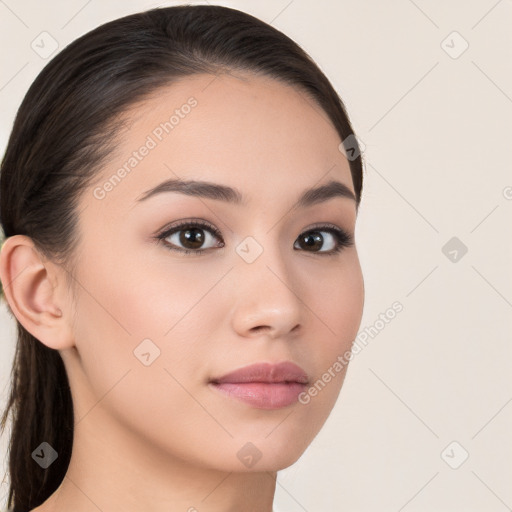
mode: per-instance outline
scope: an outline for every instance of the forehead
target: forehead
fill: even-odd
[[[226,184],[241,190],[248,202],[256,202],[263,197],[274,197],[289,194],[292,199],[302,190],[332,179],[343,182],[353,191],[349,164],[344,154],[339,149],[341,139],[324,111],[301,90],[268,77],[249,73],[234,75],[196,75],[180,79],[168,87],[162,88],[126,112],[127,126],[120,134],[117,149],[100,174],[94,187],[107,185],[107,195],[101,206],[123,203],[124,207],[132,207],[143,192],[169,178],[204,180]]]

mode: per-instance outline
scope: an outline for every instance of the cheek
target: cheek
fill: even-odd
[[[161,339],[185,319],[206,293],[219,279],[222,274],[221,270],[213,272],[204,265],[195,267],[184,261],[176,261],[167,265],[165,258],[148,258],[146,253],[138,254],[134,250],[116,251],[112,249],[108,254],[91,254],[87,259],[91,261],[101,261],[101,265],[82,265],[80,279],[88,293],[82,293],[82,302],[78,308],[80,313],[84,312],[90,318],[99,318],[95,322],[98,326],[97,331],[117,338],[128,338],[134,343],[137,339],[152,338]],[[121,256],[114,258],[110,255],[117,252]]]
[[[98,250],[90,252],[83,261],[102,261],[101,265],[82,265],[78,278],[82,285],[77,302],[76,342],[88,380],[96,395],[100,396],[130,369],[138,371],[142,368],[149,370],[148,366],[160,368],[163,379],[155,381],[154,390],[168,387],[170,378],[166,368],[180,381],[189,380],[192,371],[196,376],[204,357],[200,344],[210,332],[212,326],[219,318],[215,308],[215,290],[209,293],[224,272],[207,270],[190,272],[191,265],[177,264],[171,266],[154,264],[132,250],[123,252],[110,249],[100,254]],[[150,381],[153,377],[150,371],[142,376]],[[114,258],[110,255],[118,253],[120,257]]]
[[[339,272],[326,274],[321,283],[317,283],[317,293],[310,291],[309,295],[312,305],[311,310],[315,317],[316,331],[314,348],[309,347],[309,359],[315,371],[312,381],[312,385],[304,398],[312,417],[321,422],[325,420],[335,403],[342,387],[350,359],[350,351],[352,344],[358,333],[363,312],[364,300],[364,287],[363,278],[356,251],[344,260]]]
[[[319,327],[324,335],[325,344],[322,345],[324,356],[336,357],[347,350],[357,335],[363,313],[364,297],[364,286],[362,274],[357,255],[354,250],[343,262],[338,272],[331,271],[327,273],[315,283],[316,289],[309,292],[311,303],[310,309],[317,318]]]

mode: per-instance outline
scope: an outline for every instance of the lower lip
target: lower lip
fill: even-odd
[[[210,383],[213,387],[226,395],[243,401],[256,408],[263,409],[277,409],[285,407],[297,402],[298,396],[307,386],[298,382],[283,383],[285,382],[276,383],[249,382],[250,383]]]

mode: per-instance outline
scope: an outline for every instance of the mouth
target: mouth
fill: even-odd
[[[299,394],[305,390],[309,382],[309,377],[303,369],[292,362],[287,361],[279,364],[259,363],[240,368],[221,377],[211,379],[209,386],[227,397],[242,401],[255,408],[264,409],[278,409],[289,406],[297,402]]]

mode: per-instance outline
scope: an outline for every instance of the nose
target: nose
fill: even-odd
[[[232,320],[233,328],[240,336],[250,338],[265,335],[273,339],[295,335],[300,329],[304,311],[305,305],[297,290],[299,283],[291,265],[287,265],[279,251],[266,249],[255,261],[249,264],[244,261],[238,262],[236,271],[235,304]]]

